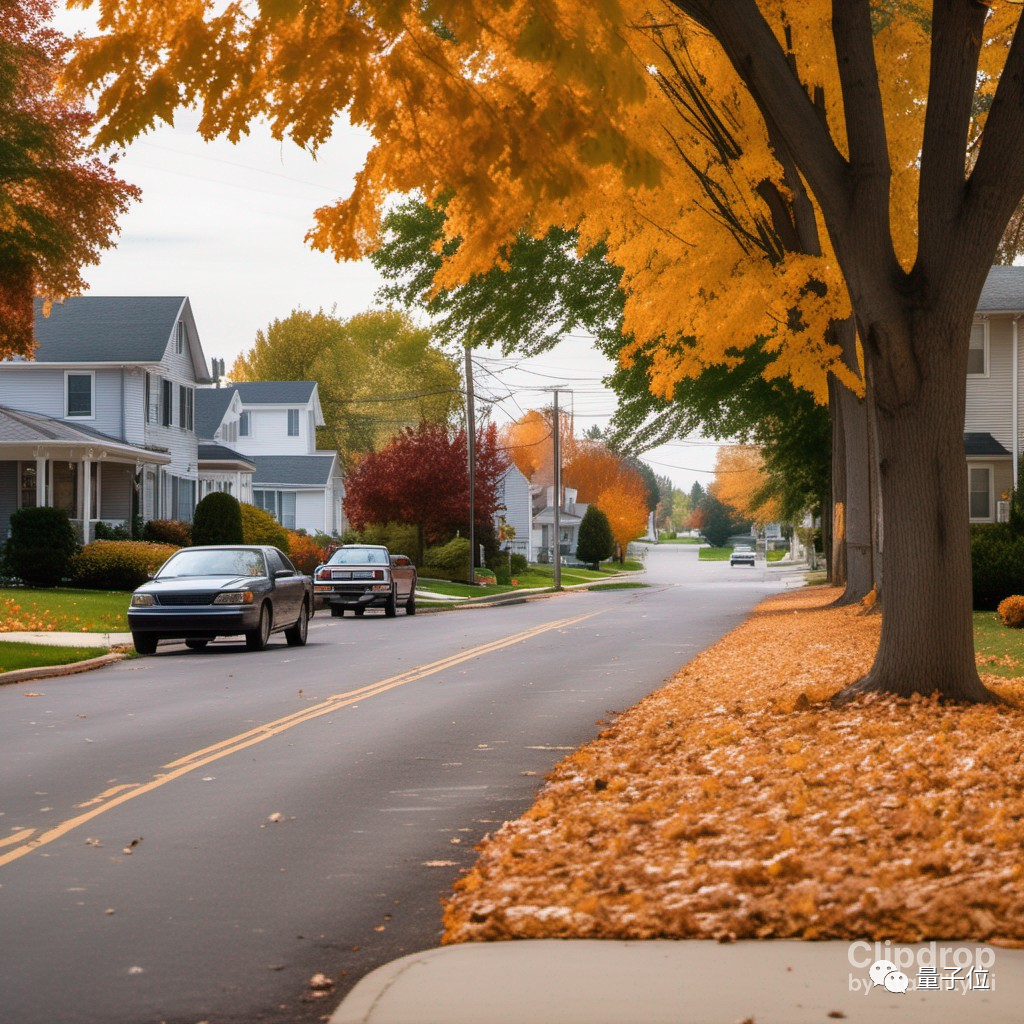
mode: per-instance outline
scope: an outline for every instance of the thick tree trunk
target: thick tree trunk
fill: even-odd
[[[963,372],[957,372],[958,359],[931,358],[909,401],[887,401],[881,396],[877,410],[880,485],[885,511],[885,540],[882,563],[886,589],[880,646],[873,667],[866,677],[837,695],[838,702],[864,692],[882,691],[902,696],[939,694],[945,700],[987,702],[997,699],[979,681],[974,657],[968,517],[966,513],[967,473],[963,447]],[[898,393],[891,386],[885,396]]]
[[[832,449],[831,493],[832,497],[832,540],[829,557],[829,580],[833,586],[846,588],[847,580],[846,534],[847,479],[846,464],[847,457],[843,418],[843,408],[840,393],[843,388],[839,381],[830,373],[828,381],[829,409],[832,427],[831,437]]]

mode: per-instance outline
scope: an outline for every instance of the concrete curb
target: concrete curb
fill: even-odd
[[[0,673],[0,685],[42,679],[73,675],[101,667],[123,659],[127,655],[123,652],[112,652],[105,655],[77,662],[73,662],[61,665],[43,666]]]

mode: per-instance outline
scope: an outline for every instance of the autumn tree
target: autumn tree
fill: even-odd
[[[529,409],[517,420],[507,425],[501,432],[502,443],[509,456],[531,483],[548,486],[554,483],[554,411],[552,405],[541,409]],[[572,416],[563,409],[559,409],[560,448],[563,465],[573,460],[579,446],[574,434]]]
[[[346,479],[345,513],[356,530],[371,524],[392,522],[417,527],[417,564],[422,564],[425,545],[448,540],[458,532],[468,533],[469,519],[468,456],[465,431],[454,433],[444,425],[425,424],[402,431],[380,450],[368,453],[358,461]],[[493,518],[499,510],[498,484],[509,463],[500,445],[496,427],[492,424],[477,435],[474,499],[474,519],[479,531],[493,531]]]
[[[780,520],[780,503],[772,493],[771,483],[765,471],[764,462],[760,452],[755,446],[721,446],[717,451],[715,477],[712,488],[716,498],[731,508],[741,519],[753,521],[759,528]]]
[[[33,299],[37,296],[59,301],[83,290],[82,267],[99,262],[101,251],[111,247],[118,232],[116,221],[140,192],[117,178],[106,163],[90,153],[91,115],[82,107],[58,95],[55,82],[68,57],[69,41],[49,25],[54,10],[51,0],[12,0],[0,6],[0,358],[31,357],[34,346]]]
[[[460,375],[452,358],[434,344],[430,330],[414,326],[407,315],[395,310],[369,311],[344,320],[331,312],[298,310],[258,331],[252,348],[237,357],[230,374],[233,381],[317,380],[325,422],[321,444],[338,450],[345,461],[357,453],[378,449],[400,430],[425,422],[443,424],[453,421],[462,404]]]
[[[313,146],[329,134],[341,109],[370,127],[378,141],[346,202],[320,211],[311,241],[344,257],[362,255],[377,243],[380,209],[391,194],[422,188],[430,199],[450,193],[449,236],[467,240],[436,276],[442,286],[492,265],[525,222],[537,236],[555,225],[578,226],[585,246],[601,239],[627,277],[626,327],[652,360],[651,388],[662,394],[715,358],[728,364],[737,338],[767,339],[771,374],[820,391],[829,373],[855,390],[865,383],[877,441],[885,532],[886,611],[878,655],[869,675],[853,688],[988,701],[973,660],[962,399],[971,317],[1006,225],[1024,194],[1024,162],[1015,159],[1024,123],[1024,35],[1019,30],[1020,6],[1006,1],[874,4],[869,0],[664,0],[654,8],[629,0],[593,7],[561,0],[512,0],[497,7],[474,0],[438,0],[431,4],[362,3],[234,5],[198,18],[191,6],[152,17],[149,6],[101,0],[108,36],[82,47],[78,73],[108,83],[101,101],[107,139],[126,139],[185,102],[203,105],[201,131],[237,138],[252,117],[266,115],[276,133]],[[785,233],[813,222],[825,226],[817,245],[780,246],[777,261],[763,259],[765,229]],[[865,381],[830,328],[853,315],[862,348]],[[723,110],[730,161],[693,110]],[[683,100],[658,86],[671,73]]]

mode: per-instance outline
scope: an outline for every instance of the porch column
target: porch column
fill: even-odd
[[[91,543],[91,505],[92,491],[91,470],[92,460],[86,457],[82,459],[83,479],[83,490],[82,523],[83,545]]]
[[[36,507],[43,507],[46,505],[47,461],[44,457],[37,457],[35,461],[36,465]]]

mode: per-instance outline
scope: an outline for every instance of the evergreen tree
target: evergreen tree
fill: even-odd
[[[735,519],[731,509],[714,496],[710,491],[705,491],[699,506],[704,515],[704,519],[701,532],[707,542],[713,547],[721,547],[725,546],[730,537],[744,528],[745,524]]]
[[[592,569],[597,569],[601,561],[612,556],[614,545],[613,533],[608,519],[604,512],[594,504],[590,504],[581,522],[578,535],[576,557],[582,562],[589,564]]]
[[[192,527],[192,546],[207,545],[240,544],[244,543],[242,517],[240,505],[235,497],[225,492],[212,492],[199,501],[195,509]]]

